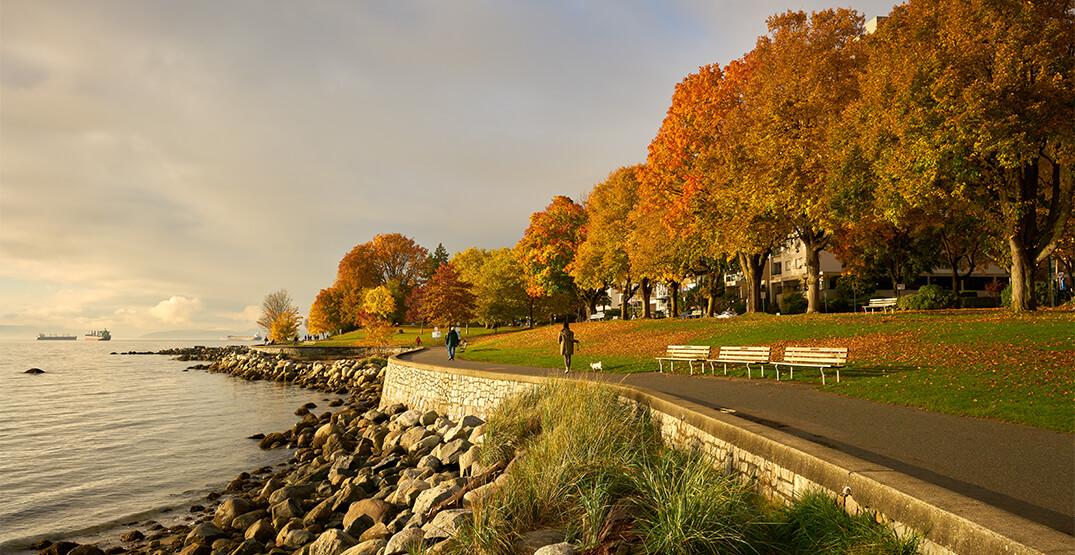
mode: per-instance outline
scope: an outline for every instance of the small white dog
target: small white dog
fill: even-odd
[[[602,369],[602,362],[600,361],[596,361],[598,362],[594,362],[590,363],[590,366],[593,371],[601,371]]]

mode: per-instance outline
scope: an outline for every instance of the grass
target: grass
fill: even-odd
[[[550,384],[502,403],[489,418],[483,452],[486,463],[505,460],[524,450],[497,491],[474,506],[473,519],[461,529],[451,548],[452,553],[512,554],[514,541],[529,531],[559,528],[580,551],[606,544],[611,531],[638,539],[645,553],[680,555],[703,553],[915,553],[917,538],[898,539],[891,529],[874,523],[870,514],[846,515],[826,496],[806,496],[789,508],[773,506],[753,493],[752,485],[727,476],[702,457],[666,447],[645,414],[621,402],[612,390],[588,383]]]
[[[434,328],[430,326],[395,326],[396,332],[392,336],[391,345],[412,346],[416,344],[416,338],[420,337],[423,345],[443,345],[443,334],[447,332],[446,328],[441,329],[441,337],[435,339],[432,335]],[[362,329],[331,337],[330,339],[303,343],[307,345],[322,347],[338,347],[367,346],[365,329]],[[496,331],[478,326],[471,326],[463,329],[462,338],[470,341],[474,339],[507,334],[521,328],[501,328]]]
[[[776,361],[786,345],[849,347],[849,365],[841,371],[842,382],[821,386],[817,371],[796,373],[796,381],[809,382],[824,391],[951,414],[979,417],[1075,433],[1075,313],[1068,311],[1045,311],[1019,316],[1000,309],[977,310],[927,311],[877,315],[850,314],[775,316],[763,314],[724,319],[587,322],[571,326],[580,342],[572,365],[584,369],[592,362],[601,361],[604,372],[625,373],[656,371],[655,358],[671,344],[720,345],[771,345]],[[463,358],[496,363],[553,368],[563,367],[556,340],[559,328],[551,326],[513,334],[474,338]],[[729,376],[746,376],[745,369],[729,370]]]

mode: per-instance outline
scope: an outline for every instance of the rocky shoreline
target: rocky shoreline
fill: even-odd
[[[453,421],[435,412],[418,412],[398,404],[378,410],[385,364],[382,359],[300,362],[239,347],[197,347],[156,353],[204,363],[189,368],[228,373],[236,378],[285,382],[307,388],[351,396],[334,402],[341,409],[317,415],[306,405],[295,411],[300,420],[289,430],[251,437],[264,449],[296,448],[294,456],[279,468],[266,467],[238,475],[223,491],[209,494],[205,504],[190,507],[191,523],[167,527],[152,521],[140,524],[123,536],[121,546],[78,545],[72,542],[42,542],[33,546],[42,555],[116,555],[121,553],[203,555],[394,555],[413,552],[444,553],[457,528],[471,516],[470,503],[496,489],[511,464],[485,468],[479,460],[479,447],[484,439],[485,423],[471,415]],[[530,543],[529,553],[574,553],[566,543],[543,547]]]

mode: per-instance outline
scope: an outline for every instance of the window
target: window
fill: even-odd
[[[774,261],[772,264],[771,275],[780,275],[782,272],[782,263],[778,261]]]

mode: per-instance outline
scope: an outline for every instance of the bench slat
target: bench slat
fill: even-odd
[[[817,367],[821,373],[823,384],[825,384],[824,368],[836,368],[837,382],[839,382],[839,369],[846,364],[848,353],[847,347],[798,347],[790,346],[785,348],[782,361],[772,363],[777,370],[777,378],[779,382],[779,367],[783,365],[790,367],[790,379],[793,379],[794,367],[799,366]]]
[[[715,372],[715,364],[722,364],[724,367],[724,374],[727,375],[727,364],[742,364],[746,365],[748,372],[748,378],[752,376],[752,370],[750,364],[759,364],[764,378],[764,364],[769,363],[771,348],[768,346],[721,346],[718,353],[717,358],[708,360],[713,371]]]
[[[693,376],[693,362],[703,362],[703,370],[705,360],[709,358],[711,350],[710,346],[684,345],[668,345],[664,356],[656,358],[660,365],[660,372],[663,372],[663,361],[669,361],[672,371],[674,371],[674,361],[688,361],[691,373]]]

